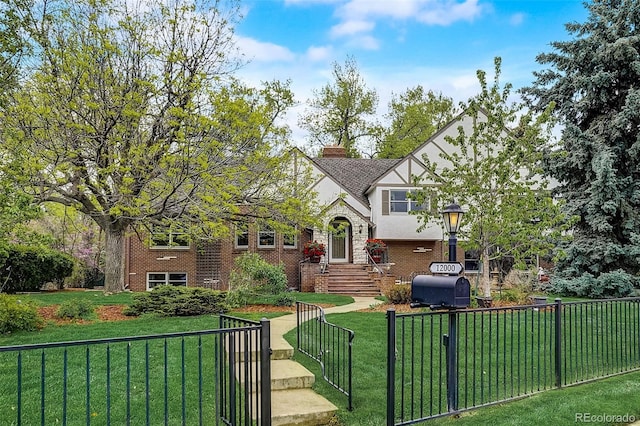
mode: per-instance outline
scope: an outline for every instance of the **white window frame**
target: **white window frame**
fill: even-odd
[[[245,230],[236,230],[234,241],[234,245],[236,249],[248,249],[249,245],[249,234],[248,229],[243,229]],[[246,239],[246,244],[240,244],[240,237],[245,235]]]
[[[416,190],[415,189],[411,190],[403,189],[389,189],[389,213],[397,215],[408,215],[412,211],[420,211],[427,210],[429,207],[422,204],[418,204],[418,202],[409,198],[408,195]],[[404,199],[394,200],[394,193],[404,193]],[[406,210],[402,211],[397,211],[394,209],[394,205],[404,205]]]
[[[296,249],[298,246],[298,235],[296,234],[284,234],[283,237],[283,248],[286,249]],[[286,238],[291,238],[293,242],[288,242]]]
[[[151,243],[152,241],[151,249],[190,249],[190,244],[189,239],[186,233],[182,233],[167,231],[169,232],[153,232],[151,236]],[[155,240],[154,236],[162,236],[163,241],[167,239],[163,238],[168,236],[168,245],[155,244]],[[186,241],[186,245],[183,244],[183,241]],[[174,244],[177,240],[179,242]]]
[[[264,228],[259,230],[257,235],[258,239],[258,248],[276,248],[276,231],[268,227]],[[262,244],[263,237],[268,238],[273,242],[270,244]]]
[[[186,272],[166,271],[161,271],[157,272],[147,272],[146,281],[146,286],[148,291],[149,291],[158,286],[163,285],[187,286],[188,280],[188,275]],[[163,274],[164,278],[162,280],[158,277]],[[151,277],[152,275],[156,275],[152,281]],[[180,279],[176,278],[180,275]],[[181,279],[183,275],[184,279]],[[153,285],[150,283],[153,282]]]

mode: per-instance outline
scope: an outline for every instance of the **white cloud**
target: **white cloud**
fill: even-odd
[[[307,50],[306,57],[309,61],[314,62],[325,61],[330,60],[334,53],[332,46],[310,46]]]
[[[263,42],[247,37],[236,36],[236,43],[241,52],[251,61],[264,62],[271,62],[282,61],[289,62],[295,60],[295,55],[287,48],[273,43]]]
[[[336,11],[336,15],[346,19],[355,19],[363,17],[391,17],[397,19],[407,19],[414,15],[419,9],[420,4],[425,0],[405,0],[383,1],[359,0],[350,0]]]
[[[348,20],[332,27],[330,33],[332,37],[337,37],[350,35],[357,34],[365,32],[369,32],[374,29],[375,23],[371,21],[359,20]]]
[[[416,18],[420,22],[432,25],[439,25],[446,26],[458,21],[472,21],[482,13],[482,7],[478,4],[478,0],[466,0],[462,3],[451,1],[436,1],[428,2],[425,7],[421,8]]]
[[[449,25],[458,21],[470,21],[481,15],[483,8],[476,0],[465,0],[461,2],[457,0],[405,0],[383,1],[361,0],[350,0],[335,11],[337,16],[346,20],[360,20],[368,18],[375,18],[380,19],[391,18],[397,20],[414,20],[431,25]]]
[[[428,25],[434,25],[447,26],[459,21],[472,21],[478,17],[485,11],[486,7],[479,4],[479,0],[342,0],[333,15],[339,19],[339,23],[333,26],[330,31],[330,36],[335,39],[344,38],[348,46],[370,50],[375,50],[379,49],[379,43],[375,36],[374,31],[378,22],[386,22],[390,20],[400,24],[413,21]],[[306,1],[298,0],[294,4],[313,3],[313,0]],[[399,37],[403,37],[402,25],[399,25]]]

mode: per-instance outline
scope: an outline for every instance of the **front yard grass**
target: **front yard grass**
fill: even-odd
[[[581,385],[551,390],[510,402],[469,411],[456,418],[448,417],[432,420],[423,424],[444,425],[521,425],[544,424],[564,425],[575,424],[576,413],[589,413],[593,415],[629,415],[640,421],[640,372],[634,372]],[[315,390],[326,397],[339,408],[340,426],[386,426],[386,320],[384,312],[353,312],[341,314],[331,314],[326,317],[328,321],[340,326],[349,328],[355,332],[353,347],[353,411],[347,411],[347,397],[325,382],[318,363],[298,352],[293,357],[316,375]],[[295,349],[297,332],[293,330],[284,337]]]

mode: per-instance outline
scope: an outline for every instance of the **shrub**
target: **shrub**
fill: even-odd
[[[18,291],[38,291],[45,283],[54,282],[61,285],[65,277],[69,276],[73,270],[73,261],[72,257],[63,253],[58,251],[40,247],[32,247],[17,245],[9,246],[7,257],[0,278],[4,284],[2,289],[8,293],[14,293]]]
[[[529,304],[529,296],[528,292],[521,287],[517,287],[509,289],[502,290],[494,299],[505,302],[512,303],[520,305]]]
[[[633,294],[636,278],[628,274],[621,270],[601,274],[598,278],[586,272],[582,276],[573,279],[561,278],[554,278],[551,285],[552,291],[561,295],[573,297],[602,298],[612,298],[629,296]]]
[[[388,289],[385,295],[390,303],[395,304],[407,304],[411,303],[411,284],[396,284]]]
[[[259,254],[246,252],[235,260],[235,268],[231,273],[229,283],[228,301],[230,305],[236,307],[246,305],[253,294],[258,294],[277,295],[286,291],[287,287],[287,279],[283,265],[274,265],[267,262]]]
[[[226,296],[224,292],[197,287],[193,287],[171,286],[167,285],[154,288],[151,292],[134,294],[132,304],[124,310],[125,315],[140,315],[146,313],[155,313],[164,316],[192,316],[217,313],[222,313],[227,311]]]
[[[43,326],[44,322],[37,310],[37,306],[32,302],[25,302],[14,296],[10,296],[5,294],[0,294],[0,333],[10,333],[16,331],[33,331]]]
[[[71,299],[65,301],[60,305],[56,311],[55,315],[57,318],[74,319],[85,319],[89,318],[94,314],[95,310],[93,305],[90,300],[78,299]]]
[[[602,274],[597,279],[596,287],[591,291],[591,297],[598,298],[611,298],[631,296],[634,291],[634,285],[638,279],[621,270],[611,272]]]
[[[274,305],[277,306],[293,306],[296,301],[296,297],[290,292],[284,292],[279,294],[278,294],[275,299]]]

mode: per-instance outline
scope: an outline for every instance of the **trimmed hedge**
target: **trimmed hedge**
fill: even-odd
[[[164,285],[156,287],[150,292],[133,294],[133,303],[123,311],[125,315],[135,316],[147,313],[153,313],[168,317],[173,316],[191,316],[222,313],[227,312],[226,295],[224,292],[197,287],[189,287]]]
[[[73,270],[73,257],[58,251],[46,248],[17,245],[7,247],[7,256],[4,264],[0,272],[0,290],[10,294],[21,291],[37,291],[45,284],[51,282],[61,284],[66,277],[70,276]]]

